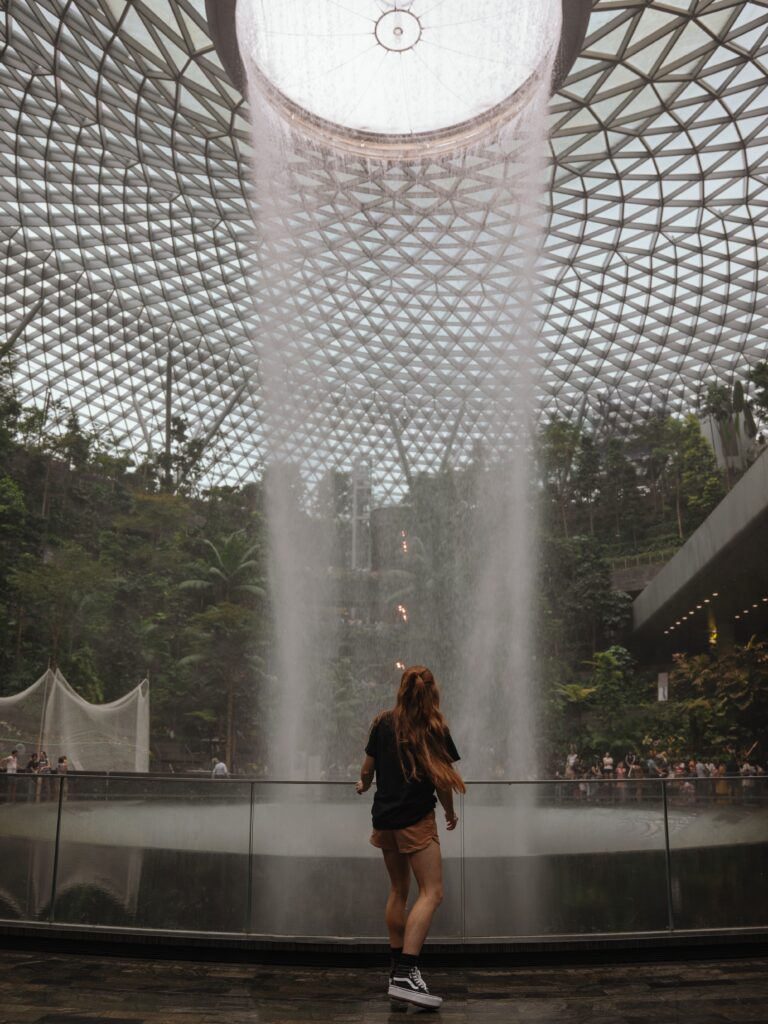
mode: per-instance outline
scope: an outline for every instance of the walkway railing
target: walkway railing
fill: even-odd
[[[276,782],[80,774],[66,777],[0,776],[0,921],[187,934],[383,941],[383,906],[388,887],[380,853],[368,844],[370,793],[359,797],[350,783]],[[472,783],[457,804],[461,824],[453,834],[440,827],[446,897],[431,932],[434,939],[469,943],[535,937],[643,934],[768,927],[768,778],[738,778],[709,780],[621,780]]]
[[[675,547],[669,547],[661,549],[620,555],[609,555],[606,559],[610,569],[614,571],[624,569],[636,568],[667,563],[680,549],[682,544]]]

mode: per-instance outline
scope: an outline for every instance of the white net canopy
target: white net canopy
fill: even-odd
[[[61,755],[66,755],[71,769],[82,771],[113,771],[146,772],[149,767],[149,682],[145,679],[136,688],[115,701],[100,705],[89,703],[71,687],[59,670],[48,669],[36,682],[19,694],[0,698],[0,743],[5,751],[22,744],[28,753],[45,750],[53,766]]]

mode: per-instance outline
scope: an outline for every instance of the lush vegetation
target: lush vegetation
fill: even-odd
[[[115,700],[148,674],[152,685],[152,741],[167,762],[205,764],[214,748],[244,768],[258,764],[274,669],[270,651],[271,611],[268,593],[263,482],[207,489],[202,486],[210,453],[189,436],[188,424],[171,416],[155,453],[134,464],[114,439],[107,439],[68,409],[21,406],[11,386],[6,352],[0,397],[0,694],[19,692],[37,678],[52,660],[88,700]],[[658,415],[632,430],[571,424],[555,417],[541,429],[536,446],[537,488],[542,524],[537,645],[542,704],[554,749],[576,741],[582,748],[634,743],[662,728],[710,745],[743,738],[766,720],[765,701],[756,695],[766,668],[763,648],[737,653],[726,676],[690,658],[677,661],[681,700],[659,710],[650,686],[621,646],[630,601],[611,585],[611,558],[631,552],[666,552],[698,527],[736,477],[720,474],[695,418]],[[363,575],[336,566],[346,604],[339,655],[327,668],[326,684],[340,713],[337,724],[340,764],[360,747],[355,719],[364,703],[359,687],[392,686],[392,645],[447,674],[455,661],[456,603],[449,597],[468,582],[472,503],[480,475],[494,471],[480,462],[465,469],[414,478],[404,506],[410,544],[375,572]],[[752,372],[750,405],[740,391],[711,390],[708,410],[724,430],[750,417],[749,432],[768,417],[768,367],[763,363]],[[341,553],[348,541],[348,475],[338,472],[312,512],[336,519]],[[408,606],[408,623],[396,614],[397,605]]]
[[[552,420],[541,432],[539,464],[545,499],[539,649],[541,653],[542,711],[547,727],[549,765],[562,767],[565,753],[573,744],[587,760],[611,748],[620,757],[629,750],[662,749],[675,757],[697,752],[714,756],[731,747],[747,751],[768,726],[764,695],[768,690],[768,670],[765,647],[755,641],[747,647],[690,657],[677,655],[674,665],[639,665],[622,645],[628,607],[626,596],[611,589],[610,566],[626,564],[624,556],[642,552],[647,562],[663,562],[700,525],[765,445],[764,433],[768,418],[768,362],[755,365],[749,377],[751,400],[746,400],[743,386],[711,385],[701,404],[701,415],[709,418],[729,459],[719,471],[711,445],[704,439],[698,417],[654,416],[622,435],[596,434],[559,419]],[[672,668],[669,702],[657,701],[657,671]]]

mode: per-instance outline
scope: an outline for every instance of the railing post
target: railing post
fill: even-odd
[[[250,802],[249,825],[248,847],[247,876],[247,902],[246,925],[246,933],[249,934],[253,931],[252,908],[253,900],[252,883],[253,875],[253,838],[254,816],[254,788],[255,784],[252,780],[250,783]]]
[[[666,881],[668,915],[668,931],[674,932],[674,915],[672,893],[672,872],[669,830],[668,802],[667,787],[667,779],[663,778],[659,780],[662,788],[663,804],[665,847]]]
[[[465,867],[466,863],[465,856],[465,794],[459,792],[460,818],[460,905],[461,939],[462,943],[466,943],[467,939],[466,930],[466,890]]]
[[[57,885],[61,827],[64,788],[66,776],[62,774],[58,776],[59,785],[56,832],[55,837],[54,856],[51,885],[51,894],[49,904],[48,923],[52,923],[54,919],[54,915]]]

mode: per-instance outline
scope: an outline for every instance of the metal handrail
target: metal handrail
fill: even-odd
[[[670,838],[669,806],[678,799],[678,787],[687,781],[692,782],[699,793],[710,791],[710,786],[722,781],[752,783],[765,792],[762,798],[768,797],[767,777],[735,774],[704,779],[674,776],[654,779],[618,779],[596,778],[580,779],[504,780],[494,779],[468,782],[468,795],[459,795],[460,827],[460,871],[461,933],[466,942],[465,813],[468,798],[473,787],[545,786],[549,791],[553,785],[562,789],[578,788],[586,782],[589,786],[616,787],[618,794],[635,790],[643,795],[636,798],[641,802],[650,800],[660,804],[663,821],[667,923],[666,931],[670,934],[676,930],[673,884],[672,844]],[[51,786],[50,798],[44,802],[50,805],[56,802],[56,817],[52,868],[50,882],[50,899],[45,924],[52,925],[60,923],[56,921],[57,886],[62,838],[62,816],[70,802],[77,803],[78,782],[89,780],[101,781],[108,790],[110,781],[121,779],[137,783],[149,783],[150,788],[173,781],[180,782],[201,781],[200,777],[182,779],[178,776],[83,772],[69,774],[48,776]],[[247,908],[244,935],[259,935],[253,929],[254,829],[254,811],[257,804],[256,793],[259,786],[266,788],[276,785],[337,787],[351,787],[351,781],[331,780],[265,780],[231,777],[224,779],[211,779],[210,793],[224,793],[227,787],[221,784],[236,783],[241,789],[248,785],[249,817],[247,863]],[[605,806],[600,797],[594,804],[589,800],[575,800],[571,806],[584,806],[585,813],[596,806]],[[16,780],[38,778],[42,777],[22,774],[15,776]],[[748,792],[742,794],[744,803],[752,802]],[[617,794],[616,805],[623,805]]]

